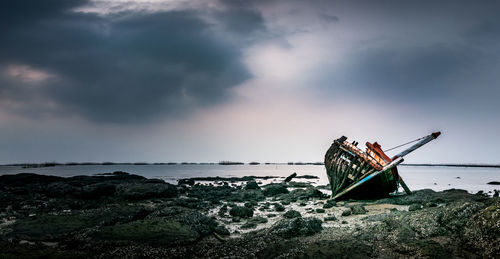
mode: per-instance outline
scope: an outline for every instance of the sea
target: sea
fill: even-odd
[[[179,179],[195,177],[213,177],[217,176],[224,177],[259,176],[276,176],[277,178],[261,182],[278,182],[291,174],[317,176],[317,179],[295,179],[295,181],[307,181],[317,186],[328,184],[325,167],[321,165],[290,165],[286,164],[232,165],[206,164],[175,164],[171,165],[163,164],[158,165],[150,164],[145,165],[115,164],[113,165],[59,165],[51,167],[31,168],[24,168],[20,166],[0,166],[0,175],[24,173],[30,173],[68,177],[80,175],[93,175],[121,171],[139,175],[149,178],[158,178],[170,183],[176,184]],[[492,195],[495,190],[500,190],[500,185],[487,184],[494,181],[500,182],[500,168],[464,167],[430,166],[419,166],[399,165],[398,169],[401,176],[411,190],[428,189],[439,191],[453,188],[466,190],[471,193],[476,193],[480,191]]]

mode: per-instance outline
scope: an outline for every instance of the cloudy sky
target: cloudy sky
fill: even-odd
[[[208,162],[224,160],[253,161],[321,161],[332,140],[344,135],[359,142],[377,141],[387,148],[441,129],[443,136],[407,157],[406,162],[500,163],[500,36],[500,4],[495,1],[334,1],[163,0],[47,0],[41,1],[19,0],[0,2],[0,163],[57,161],[176,162],[189,161]]]

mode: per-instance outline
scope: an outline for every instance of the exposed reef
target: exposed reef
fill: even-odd
[[[217,258],[222,257],[303,258],[307,257],[354,258],[365,257],[398,258],[445,257],[492,258],[500,256],[500,199],[453,189],[440,192],[420,189],[413,194],[377,200],[362,200],[334,201],[319,189],[307,183],[291,181],[296,175],[280,183],[262,184],[256,181],[259,177],[188,179],[173,185],[158,179],[150,179],[122,172],[94,176],[79,176],[66,178],[31,174],[6,175],[0,176],[0,258],[39,257],[107,258],[140,257],[157,258],[190,257]],[[237,186],[226,184],[201,184],[196,181],[239,181],[244,183]]]

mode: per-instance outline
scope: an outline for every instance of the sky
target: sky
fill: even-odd
[[[360,143],[377,141],[386,149],[437,131],[443,132],[439,138],[406,157],[406,163],[479,163],[500,164],[500,18],[500,3],[496,1],[393,1],[203,0],[47,0],[41,1],[20,0],[0,2],[0,163],[39,162],[103,162],[217,162],[223,160],[251,162],[323,161],[324,155],[333,140],[343,135]]]

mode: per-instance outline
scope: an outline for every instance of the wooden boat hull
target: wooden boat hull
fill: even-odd
[[[335,140],[325,155],[325,165],[332,192],[333,197],[355,183],[361,182],[367,176],[371,173],[382,170],[383,165],[378,162],[372,157],[363,152],[359,149],[346,141],[345,136]],[[386,197],[391,193],[397,190],[399,176],[395,167],[379,174],[363,184],[362,188],[356,188],[342,196],[341,199],[374,199]]]

